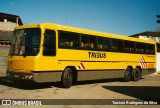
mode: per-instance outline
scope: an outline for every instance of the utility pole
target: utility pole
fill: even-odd
[[[158,18],[159,18],[157,21],[157,23],[160,23],[160,19],[160,15],[155,16]]]

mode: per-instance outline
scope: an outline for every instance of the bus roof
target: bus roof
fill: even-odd
[[[72,32],[85,34],[98,36],[112,38],[121,39],[131,41],[135,41],[139,42],[150,43],[155,44],[156,42],[152,40],[146,40],[133,37],[129,37],[124,35],[113,34],[104,32],[102,32],[91,30],[79,28],[68,26],[56,24],[48,23],[43,23],[39,24],[28,24],[20,26],[17,26],[16,29],[29,28],[43,27],[45,28],[57,30],[67,31]]]

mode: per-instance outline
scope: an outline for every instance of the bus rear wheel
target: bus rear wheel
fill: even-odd
[[[139,81],[141,77],[141,72],[139,68],[137,67],[136,67],[133,72],[132,76],[132,80],[135,81]]]
[[[70,68],[66,68],[63,73],[62,76],[61,82],[63,87],[68,88],[70,88],[73,82],[73,70]]]
[[[131,78],[131,70],[128,66],[125,71],[123,80],[126,82],[129,82]]]

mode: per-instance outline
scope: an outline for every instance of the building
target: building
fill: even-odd
[[[19,16],[5,13],[1,13],[0,11],[0,45],[3,46],[1,45],[6,45],[11,44],[12,37],[13,35],[13,31],[16,26],[23,25],[21,18]]]
[[[136,37],[141,39],[152,40],[156,41],[157,43],[157,60],[156,67],[157,65],[156,69],[158,70],[156,70],[159,74],[160,72],[160,32],[157,32],[148,31],[140,33],[136,34],[130,36],[132,37]]]
[[[9,52],[9,47],[5,47],[8,46],[12,43],[11,42],[13,35],[13,31],[16,26],[23,25],[21,18],[19,16],[10,14],[2,13],[0,11],[0,74],[3,74],[1,75],[5,74],[5,73],[7,69],[7,56]]]

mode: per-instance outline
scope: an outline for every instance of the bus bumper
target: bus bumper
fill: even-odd
[[[6,74],[7,78],[13,80],[26,80],[35,82],[39,83],[48,82],[54,82],[61,81],[61,74],[63,73],[59,72],[27,72],[29,73],[25,72],[27,73],[23,72],[17,72],[7,71]]]
[[[26,80],[33,81],[33,74],[32,73],[28,73],[16,72],[7,71],[6,74],[7,78],[8,78],[12,80]]]

